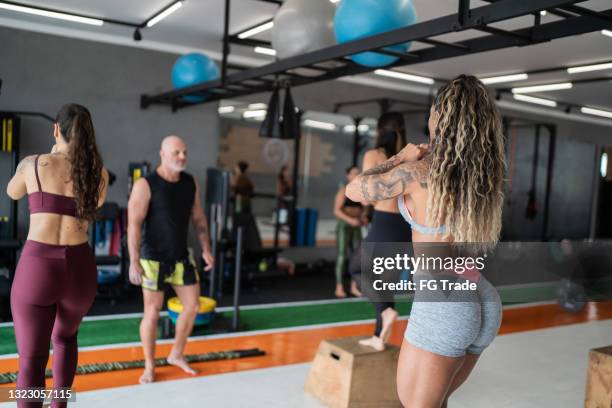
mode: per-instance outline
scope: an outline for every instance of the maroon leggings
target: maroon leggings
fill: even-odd
[[[53,351],[52,367],[54,388],[71,387],[74,377],[77,364],[77,332],[82,319],[92,305],[97,289],[97,275],[95,261],[92,251],[87,243],[72,246],[52,245],[27,240],[22,251],[11,290],[11,305],[19,358],[19,370],[17,378],[17,388],[38,387],[45,387],[45,370],[49,355],[49,344],[52,339]],[[39,402],[18,402],[18,408],[37,408],[43,405]],[[52,407],[66,407],[66,403],[53,402]]]

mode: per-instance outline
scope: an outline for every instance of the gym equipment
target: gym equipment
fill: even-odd
[[[172,69],[172,82],[175,89],[179,89],[215,80],[220,78],[220,70],[214,61],[204,54],[198,53],[189,53],[178,58]],[[189,95],[182,98],[189,102],[203,102],[206,98],[204,93],[200,95]]]
[[[128,196],[131,191],[134,184],[139,178],[144,177],[148,175],[152,168],[151,164],[145,161],[141,162],[130,162],[128,166],[129,170],[128,175]]]
[[[396,376],[399,348],[394,345],[388,345],[384,351],[376,351],[371,348],[359,345],[358,341],[366,336],[356,336],[329,340],[325,340],[320,343],[305,385],[305,391],[322,401],[327,406],[337,408],[344,408],[356,406],[370,407],[401,407],[396,388]]]
[[[250,357],[263,356],[266,352],[257,348],[251,349],[243,349],[215,352],[211,352],[199,354],[185,355],[185,360],[189,363],[193,363],[222,360],[226,360]],[[127,361],[89,364],[79,365],[76,370],[77,375],[91,374],[140,368],[144,368],[145,360],[135,360],[131,361]],[[17,372],[0,373],[0,384],[6,384],[15,383],[17,378]],[[166,358],[160,358],[155,360],[156,367],[169,365]],[[45,378],[52,378],[52,371],[48,368],[45,372]]]
[[[558,302],[562,309],[571,313],[578,313],[585,307],[587,300],[585,289],[585,287],[580,283],[568,278],[565,278],[561,280],[558,291]]]
[[[360,39],[414,24],[417,20],[415,10],[411,0],[343,0],[338,7],[334,19],[334,30],[338,43],[343,43]],[[355,63],[370,67],[379,67],[388,65],[397,61],[399,57],[372,52],[366,52],[350,56]],[[411,42],[398,44],[385,48],[386,50],[404,53],[409,49]]]
[[[276,52],[277,57],[281,59],[303,54],[336,44],[333,28],[333,20],[336,6],[328,0],[286,0],[274,15],[274,25],[272,29],[272,45]]]
[[[609,407],[612,406],[612,390],[610,387],[609,379],[612,378],[612,346],[600,347],[602,348],[592,349],[589,352],[587,378],[586,393],[584,407],[589,408]]]
[[[195,325],[198,326],[206,325],[210,323],[214,317],[216,305],[216,301],[211,298],[200,296],[200,307],[195,321]],[[176,324],[178,317],[182,311],[183,305],[178,297],[172,297],[167,301],[168,315],[173,323]]]

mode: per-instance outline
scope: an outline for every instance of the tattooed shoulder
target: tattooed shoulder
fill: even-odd
[[[21,160],[16,169],[17,174],[18,173],[24,173],[27,168],[33,166],[35,159],[36,156],[32,155],[30,155]]]

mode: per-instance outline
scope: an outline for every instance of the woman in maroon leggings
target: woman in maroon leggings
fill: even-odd
[[[72,384],[77,364],[77,333],[81,321],[93,302],[97,287],[97,274],[94,256],[88,244],[88,222],[94,219],[96,210],[105,200],[108,176],[97,148],[90,112],[83,106],[71,104],[62,107],[57,115],[54,131],[55,144],[50,154],[28,156],[21,161],[14,176],[8,184],[7,194],[16,201],[27,194],[30,212],[30,226],[27,240],[21,254],[11,292],[11,305],[19,358],[19,370],[17,378],[17,389],[45,387],[45,368],[48,360],[50,340],[53,345],[53,388],[69,388]],[[17,401],[20,408],[41,407],[43,402]],[[54,401],[51,407],[66,407],[66,402]]]

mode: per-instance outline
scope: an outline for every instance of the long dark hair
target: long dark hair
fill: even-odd
[[[377,129],[378,136],[377,136],[375,148],[379,149],[383,149],[388,159],[389,158],[396,154],[406,143],[405,126],[403,115],[398,112],[391,111],[383,114],[378,118]]]
[[[76,104],[66,104],[57,113],[56,120],[63,138],[69,145],[69,158],[71,166],[71,176],[77,208],[76,214],[78,218],[91,220],[95,218],[99,198],[103,188],[102,181],[103,162],[96,143],[94,129],[90,113],[86,107]]]

